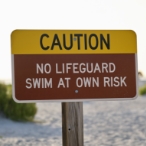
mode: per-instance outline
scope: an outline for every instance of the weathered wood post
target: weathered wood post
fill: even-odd
[[[63,146],[83,146],[83,141],[84,143],[83,136],[83,102],[63,102],[62,105],[62,134]]]

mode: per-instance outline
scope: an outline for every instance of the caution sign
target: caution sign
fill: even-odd
[[[136,33],[130,30],[14,30],[11,35],[12,68],[13,72],[13,97],[16,102],[22,102],[51,101],[59,100],[60,101],[67,101],[65,100],[76,101],[92,100],[103,99],[132,99],[137,97],[137,54]]]

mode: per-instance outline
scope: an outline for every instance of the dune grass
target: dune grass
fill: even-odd
[[[35,103],[17,103],[13,100],[12,95],[12,86],[11,84],[7,85],[3,84],[5,83],[0,83],[0,110],[6,117],[16,121],[33,121],[33,119],[34,117],[37,112],[37,108]]]
[[[139,89],[139,94],[142,95],[146,95],[146,85],[142,87]]]

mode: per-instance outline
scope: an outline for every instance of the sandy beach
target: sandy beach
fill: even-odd
[[[136,100],[114,101],[104,101],[84,102],[83,106],[84,116],[84,145],[87,146],[146,146],[146,96],[139,96]],[[48,102],[46,103],[37,103],[38,111],[35,117],[35,121],[37,121],[33,123],[29,122],[18,122],[12,121],[6,118],[1,114],[0,117],[0,146],[62,146],[62,127],[61,102]]]

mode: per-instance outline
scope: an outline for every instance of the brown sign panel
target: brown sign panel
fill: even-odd
[[[13,77],[14,87],[13,96],[17,102],[26,102],[48,100],[66,100],[81,101],[85,100],[98,99],[117,99],[134,98],[137,96],[136,79],[137,75],[136,55],[134,54],[79,54],[69,54],[65,55],[53,54],[50,55],[46,54],[40,54],[36,55],[26,54],[19,55],[15,54],[17,55],[13,55]]]

